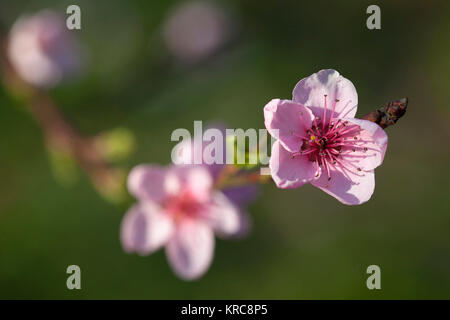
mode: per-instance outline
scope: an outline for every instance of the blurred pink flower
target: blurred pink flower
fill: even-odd
[[[271,175],[279,188],[295,188],[309,182],[345,204],[354,205],[368,201],[373,193],[375,185],[374,170],[383,162],[388,140],[387,135],[380,126],[372,122],[355,118],[358,100],[356,89],[351,81],[343,77],[336,70],[323,70],[301,80],[293,90],[293,101],[276,99],[269,102],[264,109],[265,125],[271,135],[278,139],[273,146],[270,162]]]
[[[170,51],[175,57],[184,62],[196,62],[208,57],[216,52],[227,41],[230,34],[230,20],[223,9],[211,2],[195,0],[197,1],[190,1],[177,5],[170,13],[164,25],[163,35],[166,45]]]
[[[147,255],[165,246],[167,259],[177,275],[186,280],[196,279],[203,275],[208,269],[212,261],[215,243],[214,234],[225,237],[240,233],[243,225],[240,209],[222,193],[213,189],[213,178],[210,172],[202,166],[171,166],[166,168],[150,165],[141,165],[134,168],[130,173],[128,179],[128,188],[131,194],[137,198],[139,203],[130,208],[123,220],[121,228],[121,240],[125,251]]]
[[[55,86],[66,76],[72,75],[78,71],[80,66],[80,50],[73,36],[66,26],[65,19],[57,13],[49,10],[45,10],[30,16],[23,16],[18,19],[13,26],[9,34],[8,51],[8,57],[13,67],[22,79],[35,86],[47,88]]]

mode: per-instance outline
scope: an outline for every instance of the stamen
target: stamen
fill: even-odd
[[[315,177],[318,177],[319,176],[320,168],[318,161],[318,157],[316,157],[316,172]]]
[[[334,105],[333,106],[331,115],[330,122],[334,119],[334,116],[336,105],[340,100],[339,99],[335,99]]]
[[[337,122],[333,124],[333,128],[330,129],[332,130],[328,130],[327,135],[329,135],[336,132],[340,129],[339,125],[341,121],[341,119],[337,119],[339,120]]]
[[[345,118],[348,114],[348,113],[354,109],[357,105],[354,106],[348,110],[347,111],[344,115],[341,115],[341,118]],[[346,104],[342,110],[345,110],[347,107],[352,101],[353,100],[349,100]]]
[[[344,157],[351,159],[359,159],[357,158],[364,159],[372,156],[376,156],[374,155],[364,155],[354,154],[353,152],[349,152],[347,153],[341,153],[341,157],[343,158]],[[348,161],[350,160],[345,160]]]
[[[338,170],[337,168],[336,161],[334,161],[333,166],[337,172],[338,171],[341,172],[348,180],[352,180],[351,178],[346,171],[342,168],[342,170]]]
[[[311,139],[309,138],[308,138],[299,134],[298,134],[294,132],[293,132],[290,134],[296,137],[301,138],[301,139],[309,141]]]
[[[324,110],[322,124],[322,129],[325,130],[326,115],[327,107],[327,96],[325,93],[324,98]]]
[[[364,150],[362,151],[366,152],[368,150],[373,150],[371,151],[381,152],[381,150],[374,148],[368,147],[364,147],[357,145],[350,145],[343,143],[339,143],[331,145],[326,145],[331,148],[333,147],[337,148],[338,147],[346,147],[354,149],[357,148],[355,149]],[[353,142],[355,141],[348,141],[348,143]],[[367,150],[364,151],[365,150],[363,149],[367,149]]]
[[[321,120],[320,119],[319,117],[314,117],[313,123],[314,121],[314,126],[312,128],[313,130],[314,128],[318,136],[319,135],[320,137],[320,134],[318,130],[318,127],[317,120]]]
[[[361,175],[347,167],[343,162],[336,158],[336,160],[341,167],[346,170],[357,176],[361,176],[359,177],[366,176],[363,174]]]
[[[332,180],[331,179],[329,167],[328,168],[327,162],[324,156],[322,159],[322,163],[323,163],[327,172],[328,177],[328,181]]]
[[[354,141],[354,142],[369,143],[375,144],[376,143],[372,140],[363,140],[359,139],[358,141]]]
[[[356,147],[361,147],[363,146],[356,144],[359,143],[363,143],[366,141],[360,140],[347,140],[335,139],[332,144],[326,145],[329,147],[339,146]],[[377,149],[371,149],[373,150],[380,151]],[[367,148],[370,149],[370,147]]]
[[[299,154],[302,155],[307,155],[311,153],[316,151],[316,149],[311,149],[313,148],[309,149],[305,151],[299,151]]]
[[[353,131],[353,130],[358,129],[358,130],[360,129],[359,126],[354,126],[352,127],[351,127],[345,130],[343,130],[340,132],[339,133],[341,136]]]
[[[300,111],[300,119],[305,128],[306,128],[310,127],[308,126],[303,118],[303,113],[304,112]]]
[[[300,119],[305,128],[306,128],[310,127],[308,126],[303,118],[303,113],[304,112],[300,111]],[[308,135],[309,135],[311,131],[311,129],[315,134],[320,135],[318,131],[316,131],[312,130],[314,128],[312,127],[306,131]],[[315,117],[314,120],[315,122]],[[317,128],[317,123],[316,126]]]

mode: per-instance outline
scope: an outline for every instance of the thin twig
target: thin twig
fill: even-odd
[[[71,155],[90,178],[93,184],[100,193],[108,195],[117,191],[120,187],[120,183],[116,172],[101,155],[95,147],[93,139],[83,136],[66,118],[47,92],[28,84],[18,76],[9,62],[6,53],[6,42],[3,36],[1,43],[1,58],[2,76],[4,85],[14,91],[19,92],[24,96],[27,108],[43,132],[47,146],[51,149],[61,150]]]

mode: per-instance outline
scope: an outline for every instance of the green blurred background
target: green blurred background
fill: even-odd
[[[67,6],[76,3],[82,10],[82,30],[75,32],[83,45],[87,59],[84,75],[77,80],[52,90],[51,95],[71,121],[85,134],[90,135],[121,126],[133,131],[137,149],[122,165],[128,168],[143,162],[169,163],[173,143],[169,138],[173,130],[181,127],[193,130],[193,120],[208,122],[220,120],[235,128],[264,128],[262,107],[272,98],[289,98],[297,81],[321,69],[333,67],[355,84],[359,97],[359,117],[388,101],[407,96],[411,100],[407,114],[396,126],[388,128],[389,146],[383,165],[376,170],[376,189],[371,201],[360,206],[348,207],[310,185],[294,190],[279,190],[272,183],[263,187],[264,195],[249,207],[254,229],[248,238],[237,241],[218,241],[213,264],[205,276],[196,282],[182,282],[171,272],[162,250],[148,257],[124,254],[119,241],[119,225],[130,201],[118,205],[107,201],[95,191],[87,177],[81,173],[73,184],[61,184],[55,174],[40,129],[21,103],[14,99],[5,87],[0,88],[0,298],[122,299],[373,299],[450,298],[450,189],[449,185],[450,137],[449,89],[450,85],[450,4],[446,1],[210,1],[227,11],[232,32],[228,42],[213,55],[190,64],[177,59],[165,45],[162,29],[177,1],[55,1],[20,1],[0,2],[0,22],[9,28],[21,14],[52,8],[64,14]],[[72,264],[80,265],[82,272],[82,291],[66,289],[66,267]],[[377,3],[381,8],[382,30],[366,29],[366,7]],[[367,290],[366,267],[373,264],[381,266],[382,290]]]

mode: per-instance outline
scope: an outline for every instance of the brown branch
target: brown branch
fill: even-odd
[[[100,193],[107,196],[113,196],[117,194],[121,188],[121,183],[117,171],[110,167],[107,161],[102,156],[95,147],[93,139],[84,136],[68,121],[47,92],[28,84],[18,76],[9,62],[6,53],[5,41],[1,41],[0,56],[1,61],[3,84],[14,92],[19,92],[25,99],[27,108],[43,132],[46,144],[51,149],[55,149],[63,151],[73,157],[90,178],[93,184]]]

